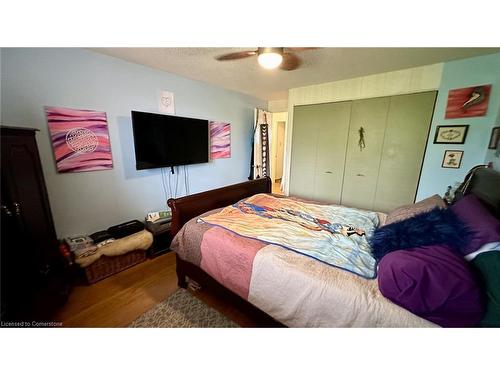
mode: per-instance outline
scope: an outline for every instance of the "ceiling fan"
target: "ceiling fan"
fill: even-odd
[[[301,64],[301,59],[294,53],[306,50],[317,49],[314,47],[268,47],[261,47],[256,50],[250,50],[226,54],[216,57],[216,60],[220,61],[224,61],[240,59],[250,57],[257,55],[259,64],[266,69],[274,69],[278,67],[282,70],[290,71],[298,68]]]

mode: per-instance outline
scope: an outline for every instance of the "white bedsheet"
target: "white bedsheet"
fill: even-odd
[[[253,304],[277,320],[290,327],[438,327],[434,324],[421,318],[394,304],[383,296],[378,289],[377,280],[368,280],[355,275],[274,245],[267,245],[258,252],[254,260],[248,300]]]

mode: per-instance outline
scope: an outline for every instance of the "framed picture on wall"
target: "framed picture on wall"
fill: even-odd
[[[460,168],[461,163],[463,155],[464,152],[459,150],[446,150],[444,154],[442,165],[443,168],[452,168],[456,169]]]
[[[491,149],[497,149],[500,139],[500,127],[494,127],[492,130],[491,134],[488,148]]]
[[[464,144],[466,137],[468,131],[469,125],[442,125],[437,127],[433,144]]]
[[[484,85],[480,86],[470,87],[450,90],[448,95],[448,99],[445,116],[446,119],[455,118],[474,117],[485,116],[487,112],[489,98],[491,90],[491,85]]]

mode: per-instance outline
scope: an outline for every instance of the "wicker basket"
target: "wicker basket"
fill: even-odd
[[[88,284],[92,284],[107,277],[117,273],[146,260],[146,251],[142,250],[135,250],[125,254],[116,256],[102,256],[96,261],[84,268]]]

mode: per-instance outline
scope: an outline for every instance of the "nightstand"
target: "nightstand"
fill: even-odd
[[[171,231],[171,223],[157,224],[146,222],[146,229],[153,234],[153,243],[151,247],[148,251],[148,256],[151,258],[161,255],[170,251],[170,245],[173,237]]]

